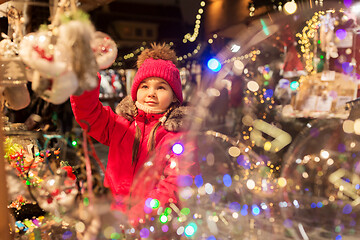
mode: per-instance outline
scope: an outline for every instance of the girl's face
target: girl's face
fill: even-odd
[[[138,88],[137,93],[137,101],[141,104],[151,109],[156,111],[160,110],[165,111],[167,110],[171,103],[176,101],[176,98],[169,84],[164,80],[160,78],[156,77],[149,77],[141,82]]]

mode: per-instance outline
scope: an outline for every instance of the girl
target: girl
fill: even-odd
[[[179,72],[175,65],[176,61],[175,52],[165,45],[159,45],[153,44],[151,49],[147,49],[140,54],[137,62],[138,70],[135,76],[131,90],[131,95],[122,100],[116,109],[116,114],[108,107],[103,107],[99,99],[99,86],[94,90],[85,93],[80,96],[70,96],[71,103],[75,118],[82,128],[90,126],[89,134],[98,141],[109,146],[108,160],[105,176],[104,185],[110,187],[116,201],[115,208],[123,211],[130,210],[131,218],[137,220],[145,215],[138,210],[143,210],[145,200],[149,198],[158,199],[161,205],[171,202],[176,203],[176,174],[173,161],[180,159],[173,153],[168,155],[167,143],[172,142],[182,137],[180,132],[185,114],[185,108],[180,106],[183,101],[182,90]],[[148,159],[150,153],[156,153],[156,157],[153,163],[162,169],[161,176],[153,188],[143,191],[132,191],[135,177]]]

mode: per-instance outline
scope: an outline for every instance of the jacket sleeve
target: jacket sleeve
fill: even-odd
[[[70,100],[72,109],[76,120],[81,127],[88,130],[89,135],[101,143],[105,145],[109,146],[111,138],[111,135],[114,129],[117,116],[110,107],[104,107],[99,99],[100,81],[100,74],[98,74],[99,82],[98,86],[93,90],[89,91],[85,91],[82,95],[78,96],[70,95]]]

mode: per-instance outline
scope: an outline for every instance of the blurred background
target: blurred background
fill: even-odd
[[[359,69],[360,3],[354,0],[335,1],[329,0],[170,0],[22,1],[0,1],[0,28],[1,36],[0,71],[5,142],[6,176],[9,187],[19,183],[15,191],[8,191],[9,199],[4,203],[12,212],[10,219],[11,235],[17,239],[301,239],[358,239],[359,233],[360,157]],[[155,199],[150,199],[144,209],[148,217],[136,226],[130,226],[125,216],[109,210],[109,191],[101,185],[104,178],[102,165],[106,166],[108,148],[86,136],[74,119],[68,98],[71,87],[56,92],[61,99],[48,97],[44,95],[60,79],[48,69],[41,69],[48,75],[36,78],[33,71],[40,69],[28,55],[18,59],[24,44],[36,44],[27,39],[46,25],[51,26],[58,5],[69,3],[86,12],[98,34],[99,45],[92,45],[92,50],[99,56],[109,56],[110,61],[99,69],[101,76],[100,101],[114,109],[121,100],[129,94],[136,69],[137,56],[153,42],[168,44],[177,52],[185,104],[193,110],[188,125],[190,132],[196,135],[197,154],[185,151],[180,154],[185,162],[195,160],[199,167],[196,171],[177,166],[178,175],[179,203],[160,209]],[[136,185],[139,191],[145,191],[163,176],[162,170],[152,166],[153,159],[150,155],[148,164],[140,173]],[[57,36],[50,27],[52,34],[40,50],[31,45],[44,59],[52,63],[52,37]],[[86,163],[91,163],[91,174],[87,176]],[[89,208],[89,200],[96,206],[99,212]],[[88,177],[93,179],[93,188],[88,187]],[[68,56],[59,54],[60,63]],[[27,157],[35,161],[26,164]],[[89,191],[95,195],[92,201]],[[35,85],[34,79],[41,81]]]

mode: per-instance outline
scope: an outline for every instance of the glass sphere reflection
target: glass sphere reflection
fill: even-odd
[[[325,238],[340,239],[347,239],[356,236],[360,230],[356,222],[358,222],[360,217],[359,206],[359,188],[360,184],[359,169],[359,157],[358,153],[360,137],[358,135],[345,133],[343,129],[345,121],[337,120],[320,120],[313,123],[299,135],[292,145],[288,152],[282,175],[287,184],[283,188],[283,199],[286,204],[282,209],[285,220],[292,233],[305,239],[321,239]]]

